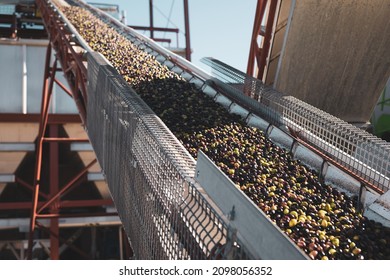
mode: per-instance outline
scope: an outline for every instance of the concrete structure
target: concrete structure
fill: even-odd
[[[359,1],[320,1],[308,0],[304,1],[288,0],[281,0],[279,14],[275,23],[274,34],[264,80],[280,91],[292,95],[348,122],[356,124],[364,124],[369,121],[373,110],[384,87],[390,75],[389,63],[390,59],[390,23],[389,19],[390,9],[390,2],[385,0]]]

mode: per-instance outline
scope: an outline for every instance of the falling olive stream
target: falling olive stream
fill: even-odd
[[[221,106],[194,86],[161,64],[151,55],[139,49],[127,39],[86,10],[75,6],[61,8],[66,16],[94,51],[99,52],[105,56],[129,84],[165,123],[195,159],[199,149],[206,153],[224,173],[231,178],[234,183],[312,259],[390,259],[390,229],[361,215],[355,208],[356,198],[350,198],[344,193],[320,182],[317,173],[293,158],[290,153],[277,146],[267,139],[262,131],[246,125],[238,116],[230,114]]]

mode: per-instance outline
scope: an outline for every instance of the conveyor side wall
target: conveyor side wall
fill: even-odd
[[[106,64],[99,54],[94,53],[88,56],[89,94],[87,122],[88,133],[99,161],[103,169],[120,217],[129,236],[137,258],[144,259],[199,259],[212,258],[211,250],[220,244],[225,244],[227,236],[227,225],[219,218],[199,192],[190,182],[194,175],[195,163],[193,159],[161,121],[115,71],[112,67]]]

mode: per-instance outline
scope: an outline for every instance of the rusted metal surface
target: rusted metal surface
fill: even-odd
[[[189,61],[191,61],[191,53],[190,34],[190,30],[189,17],[189,13],[188,0],[184,0],[184,10],[185,28],[186,48],[185,46],[186,54],[186,59]]]
[[[114,205],[111,199],[98,199],[94,200],[92,199],[90,200],[64,200],[59,202],[59,208],[71,208],[80,207],[82,208],[87,207],[110,206]],[[31,207],[31,202],[3,202],[1,203],[0,204],[0,210],[23,210],[30,209]],[[37,205],[38,207],[42,207],[44,203],[43,201],[39,201]],[[85,216],[91,216],[91,213],[86,213],[82,215]],[[36,216],[39,216],[43,214],[40,214]]]
[[[14,122],[23,123],[39,123],[41,118],[41,114],[23,114],[15,113],[17,114],[11,113],[1,113],[0,116],[0,121],[3,122],[7,122],[16,123]],[[81,121],[80,116],[75,114],[49,114],[48,117],[48,124],[54,124],[75,123],[80,123]]]
[[[27,258],[31,260],[32,256],[33,239],[36,223],[36,218],[38,203],[40,189],[41,167],[42,169],[43,139],[45,132],[47,123],[50,99],[52,92],[53,79],[49,83],[49,77],[54,75],[49,73],[50,62],[51,52],[51,47],[49,46],[46,53],[45,71],[43,85],[41,108],[41,121],[40,119],[38,138],[36,152],[36,158],[34,174],[34,178],[33,189],[34,187],[31,211],[29,234],[28,251]],[[54,65],[56,68],[56,59]]]
[[[36,118],[39,122],[39,129],[36,152],[36,161],[34,175],[34,182],[31,187],[27,183],[23,185],[33,191],[29,232],[28,253],[28,259],[32,259],[32,250],[35,228],[40,225],[37,219],[46,218],[51,218],[50,229],[44,229],[50,233],[50,259],[58,259],[60,237],[58,220],[61,216],[59,209],[73,207],[87,207],[112,205],[112,200],[92,200],[70,201],[61,201],[61,197],[70,190],[85,182],[88,170],[96,163],[96,158],[85,167],[64,186],[59,187],[59,156],[58,147],[59,143],[88,142],[88,139],[70,138],[59,137],[57,124],[52,125],[49,129],[49,137],[45,137],[49,121],[49,107],[54,83],[58,84],[64,91],[74,99],[79,112],[79,118],[73,117],[72,122],[80,121],[84,126],[86,121],[87,87],[87,71],[83,57],[83,48],[76,48],[72,38],[72,34],[67,30],[64,22],[59,20],[57,14],[43,1],[38,0],[37,4],[41,12],[50,40],[50,44],[47,49],[45,66],[44,83],[42,95],[41,112]],[[50,165],[49,195],[43,195],[40,190],[43,155],[43,145],[45,141],[49,143],[50,154],[49,159]],[[1,204],[0,209],[27,209],[26,204],[22,203]],[[61,70],[69,83],[70,89],[60,82],[54,75]],[[56,57],[52,66],[49,65],[52,49],[56,52]],[[23,117],[7,115],[8,120],[18,121],[23,120]],[[44,202],[39,201],[40,196],[46,198]],[[60,116],[55,123],[62,123]],[[64,117],[64,124],[68,121],[68,117]],[[57,67],[58,61],[61,67]]]
[[[75,48],[74,42],[72,42],[72,38],[63,21],[58,20],[58,15],[54,13],[52,9],[42,0],[37,0],[36,2],[38,7],[41,12],[43,21],[47,30],[52,48],[56,51],[58,60],[64,70],[64,75],[72,89],[68,91],[65,86],[64,89],[67,93],[72,95],[76,104],[83,124],[86,122],[86,105],[87,101],[86,82],[87,70],[84,61],[82,48]],[[62,88],[61,84],[56,81],[57,84]]]
[[[70,240],[67,240],[56,234],[56,232],[54,232],[38,222],[37,221],[37,226],[41,229],[46,232],[54,238],[56,238],[60,241],[69,246],[69,248],[70,248],[86,259],[91,259],[91,256],[86,253],[78,248],[74,245],[72,243]]]
[[[89,142],[89,139],[79,138],[67,138],[49,137],[44,137],[43,140],[45,142],[61,142],[65,143],[76,142]]]
[[[278,0],[274,0],[270,2],[270,3],[267,21],[266,27],[263,44],[262,50],[260,53],[258,63],[258,71],[256,75],[257,79],[261,79],[262,80],[265,68],[267,64],[267,59],[270,48],[273,27],[275,16],[277,4]]]
[[[49,145],[49,157],[50,181],[49,183],[50,197],[53,197],[59,190],[59,146],[58,142],[51,142]],[[50,236],[50,258],[53,260],[59,260],[59,239],[52,234]],[[59,235],[59,223],[58,219],[50,219],[50,231],[56,233],[54,234]],[[59,133],[59,129],[58,125],[49,125],[49,137],[58,137]],[[59,197],[53,201],[54,202],[50,208],[50,212],[54,214],[59,214]]]
[[[278,0],[258,0],[255,16],[254,26],[253,29],[247,68],[247,74],[256,78],[262,80],[265,68],[267,64],[267,59],[270,48],[273,26],[275,18],[276,11],[278,3]],[[266,25],[263,31],[261,25],[265,17],[266,9],[267,5],[268,5]],[[263,36],[262,41],[259,47],[258,40],[258,36]],[[257,66],[255,69],[255,65]]]
[[[78,174],[57,192],[36,211],[36,213],[41,213],[45,208],[54,203],[61,196],[70,190],[70,189],[75,187],[77,182],[84,176],[85,176],[88,171],[97,161],[95,158],[90,164],[89,164]]]

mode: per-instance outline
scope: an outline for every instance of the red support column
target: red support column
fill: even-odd
[[[258,0],[255,17],[251,41],[250,45],[250,49],[247,67],[247,75],[255,77],[258,79],[262,80],[264,72],[267,62],[267,58],[269,53],[271,42],[272,37],[272,33],[278,2],[280,0]],[[267,6],[268,5],[267,19],[265,29],[264,31],[260,28],[263,21]],[[262,42],[260,46],[258,44],[258,37],[262,35]]]
[[[50,76],[54,76],[54,72],[50,73],[51,45],[49,45],[46,53],[45,70],[42,96],[41,109],[41,117],[39,127],[39,131],[37,140],[36,157],[34,176],[32,205],[30,223],[29,233],[28,250],[27,258],[32,259],[33,236],[34,234],[36,223],[36,218],[40,186],[41,171],[43,147],[43,138],[45,134],[48,117],[49,106],[50,102],[51,93],[53,82],[53,78],[50,82]],[[55,63],[55,69],[56,67],[56,61]]]
[[[36,222],[37,226],[38,227],[49,234],[56,238],[62,242],[68,245],[69,247],[70,248],[86,259],[91,259],[91,257],[83,251],[78,248],[72,244],[72,243],[67,240],[63,239],[61,236],[57,235],[56,234],[56,233],[51,231],[51,229],[49,229],[44,226],[38,222]]]
[[[95,158],[91,163],[90,163],[78,174],[63,187],[56,193],[47,201],[37,210],[35,215],[40,214],[44,209],[52,204],[58,199],[59,199],[61,195],[65,194],[68,191],[73,187],[75,187],[75,185],[88,171],[97,161]]]
[[[50,187],[49,185],[50,193],[50,197],[53,197],[59,190],[59,146],[58,142],[51,142],[49,145],[49,152],[50,154],[49,159]],[[50,234],[50,258],[53,260],[59,260],[59,240],[57,236],[59,236],[59,223],[58,218],[50,219],[50,232],[55,234]],[[59,125],[49,125],[49,135],[54,138],[59,136]],[[50,208],[50,214],[59,214],[59,198],[54,201],[54,202]]]
[[[250,51],[248,61],[247,70],[247,74],[250,76],[254,76],[254,70],[255,60],[258,53],[260,51],[257,43],[257,39],[261,31],[261,24],[263,20],[266,6],[268,0],[258,0],[257,5],[252,35],[250,45]]]
[[[265,35],[264,35],[262,51],[260,54],[260,58],[258,62],[258,71],[256,77],[257,79],[262,80],[263,78],[264,71],[267,64],[267,58],[269,54],[271,43],[272,33],[275,16],[277,5],[278,0],[271,0],[268,15],[266,26]]]
[[[59,243],[67,244],[86,258],[90,258],[90,256],[79,250],[60,236],[58,218],[65,216],[83,217],[96,216],[108,216],[115,215],[115,213],[87,213],[61,214],[59,209],[73,207],[88,207],[112,205],[112,201],[104,199],[90,200],[61,201],[61,196],[87,180],[87,171],[97,162],[96,158],[66,184],[60,187],[59,176],[59,143],[82,142],[87,142],[87,139],[73,138],[60,138],[58,131],[60,125],[69,121],[73,122],[77,119],[60,116],[51,116],[51,123],[49,117],[49,109],[54,83],[60,86],[68,95],[72,96],[79,111],[77,122],[81,120],[82,125],[86,125],[87,83],[87,70],[84,63],[83,53],[75,50],[69,39],[64,23],[58,20],[53,11],[43,0],[37,0],[37,5],[41,12],[51,43],[47,48],[41,106],[41,112],[39,116],[39,132],[37,137],[36,156],[34,175],[34,181],[31,186],[27,183],[20,181],[23,186],[33,191],[30,222],[27,258],[32,260],[32,253],[34,234],[36,226],[50,235],[51,259],[59,259]],[[49,146],[49,194],[40,193],[43,153],[43,143]],[[64,85],[55,78],[56,72],[62,70],[56,66],[58,60],[69,83],[71,90],[67,89]],[[0,203],[0,209],[27,209],[28,203],[20,202],[18,203]],[[36,219],[50,219],[50,228],[45,228]],[[14,121],[25,119],[23,115],[7,115],[8,118]],[[57,55],[52,67],[50,65],[52,46]],[[48,122],[52,124],[49,130],[49,136],[45,137]],[[27,121],[32,121],[30,116]],[[38,120],[37,115],[34,121]]]

